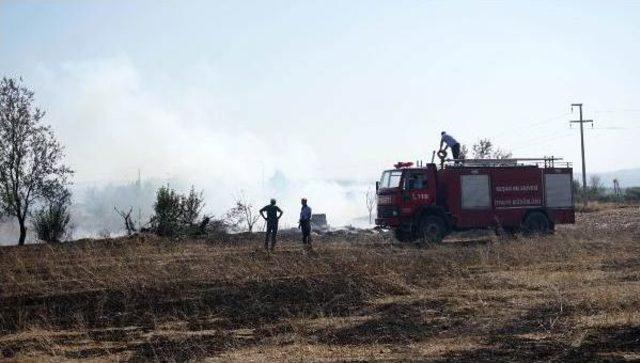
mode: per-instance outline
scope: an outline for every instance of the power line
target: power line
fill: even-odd
[[[569,115],[570,113],[571,112],[566,112],[552,117],[550,117],[548,118],[543,120],[529,125],[529,127],[537,126],[538,125],[542,125],[558,119]]]
[[[530,123],[527,125],[525,125],[529,131],[540,127],[560,118],[562,118],[570,114],[571,113],[565,113],[547,118],[546,118],[542,120]],[[504,130],[500,132],[493,135],[494,139],[505,134],[510,131],[514,131],[512,129],[510,130]],[[514,122],[514,126],[518,126],[519,128],[523,126],[522,124],[515,124]]]
[[[526,144],[518,147],[512,148],[512,150],[525,150],[530,148],[543,146],[558,140],[566,138],[572,135],[573,133],[569,131],[564,133],[551,136],[545,135],[545,136],[527,140]]]
[[[567,132],[561,134],[551,135],[553,136],[547,135],[537,136],[537,137],[526,139],[520,139],[520,144],[523,146],[519,146],[515,149],[523,148],[536,147],[542,143],[546,143],[549,141],[551,141],[566,137],[573,133]]]
[[[640,112],[640,109],[621,109],[615,110],[596,110],[592,112],[597,113],[608,113],[625,112]]]

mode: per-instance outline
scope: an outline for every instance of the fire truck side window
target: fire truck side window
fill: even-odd
[[[392,188],[399,187],[402,174],[400,171],[392,171],[389,178],[389,182],[388,187]]]
[[[422,189],[427,188],[428,184],[427,183],[427,179],[425,174],[421,172],[415,173],[417,172],[408,173],[408,174],[405,180],[405,190],[409,190]]]

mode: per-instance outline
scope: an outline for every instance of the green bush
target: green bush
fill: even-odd
[[[625,194],[625,200],[630,201],[640,201],[640,187],[630,187],[632,188],[627,188]]]
[[[59,243],[65,236],[71,220],[68,210],[70,202],[70,193],[65,190],[62,194],[48,200],[47,204],[34,212],[32,216],[32,220],[33,226],[39,239],[48,243]]]
[[[188,195],[180,195],[174,190],[167,186],[163,186],[157,192],[154,207],[154,215],[151,220],[152,227],[156,234],[163,236],[187,235],[196,234],[204,229],[210,218],[205,217],[202,222],[198,222],[202,209],[204,205],[202,197],[202,193],[197,193],[193,187],[191,189]]]

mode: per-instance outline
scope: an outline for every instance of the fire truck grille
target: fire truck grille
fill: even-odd
[[[397,216],[397,208],[388,206],[378,206],[377,210],[377,214],[378,218],[389,218]]]

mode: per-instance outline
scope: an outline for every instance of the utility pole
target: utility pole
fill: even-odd
[[[584,123],[591,123],[593,126],[593,120],[583,120],[582,103],[575,103],[571,105],[571,111],[573,112],[574,107],[579,107],[579,115],[580,119],[578,120],[570,121],[570,123],[580,123],[581,152],[582,158],[582,169],[583,199],[583,203],[586,208],[587,204],[587,194],[586,171],[585,156],[584,137],[584,133],[583,128]]]
[[[141,196],[142,192],[141,179],[141,170],[139,167],[138,172],[138,177],[136,185],[136,195],[138,211],[138,214],[137,219],[138,227],[140,230],[142,226],[141,221],[141,201],[142,197]]]

